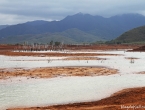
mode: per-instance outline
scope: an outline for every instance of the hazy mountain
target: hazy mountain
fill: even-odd
[[[22,35],[18,35],[12,36],[1,38],[0,43],[11,43],[9,44],[21,43],[26,42],[26,41],[30,43],[50,43],[51,40],[55,41],[53,42],[59,41],[65,43],[65,44],[70,43],[84,43],[82,42],[86,43],[89,42],[89,43],[93,41],[97,41],[104,40],[100,38],[90,34],[84,32],[75,28],[72,28],[74,29],[70,29],[62,32],[51,33],[39,34],[34,34]]]
[[[5,28],[9,26],[10,25],[0,25],[0,30]]]
[[[124,33],[113,41],[117,42],[126,43],[139,42],[145,42],[145,26],[140,26],[142,27],[138,27],[128,31]]]
[[[81,35],[85,38],[84,35],[86,35],[90,37],[90,39],[84,40],[82,41],[90,42],[94,42],[98,40],[98,38],[101,39],[109,40],[114,39],[119,36],[123,33],[131,29],[141,26],[145,25],[145,16],[138,14],[127,14],[114,16],[109,18],[105,18],[100,16],[94,16],[87,14],[77,13],[79,14],[71,15],[73,16],[68,16],[62,20],[60,21],[54,21],[50,22],[46,21],[39,21],[41,20],[36,21],[19,24],[10,26],[0,30],[0,39],[1,43],[3,41],[2,38],[5,39],[10,40],[6,38],[17,36],[18,36],[35,35],[39,34],[40,35],[46,33],[56,34],[57,32],[57,37],[59,33],[60,35],[58,36],[64,36],[70,39],[72,39],[71,37],[75,38],[76,43],[77,42],[80,42],[81,36],[77,36],[74,32],[78,32],[73,30],[74,28],[86,34]],[[63,35],[64,32],[69,30],[69,34],[65,35]],[[34,36],[32,36],[33,39]]]

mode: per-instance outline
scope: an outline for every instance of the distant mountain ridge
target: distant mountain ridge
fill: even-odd
[[[49,36],[45,36],[45,39],[50,39],[51,34],[52,35],[56,34],[55,35],[57,41],[57,37],[61,36],[63,37],[62,39],[68,38],[74,42],[94,42],[100,40],[109,40],[114,39],[119,36],[123,33],[133,28],[145,25],[145,16],[138,14],[126,14],[114,16],[109,18],[105,18],[100,16],[93,16],[89,14],[85,14],[80,13],[70,16],[68,16],[62,20],[58,21],[51,21],[51,22],[39,20],[31,22],[21,23],[23,24],[12,25],[7,27],[0,30],[0,43],[4,43],[4,41],[8,41],[6,42],[11,43],[8,38],[13,37],[14,41],[15,40],[15,36],[19,37],[26,36],[30,35],[33,40],[30,41],[34,41],[39,42],[41,41],[35,39],[35,37],[36,36],[38,36],[45,35],[45,33],[50,33],[50,36]],[[69,36],[68,34],[64,34],[62,33],[67,31],[68,30],[73,32],[69,32]],[[28,41],[26,40],[30,38],[24,39],[16,42]],[[80,33],[78,34],[73,34],[77,32],[79,30]],[[74,31],[74,29],[78,29],[77,30]],[[78,40],[82,38],[84,39],[80,40]],[[32,35],[36,35],[34,37]],[[88,38],[87,37],[90,37],[90,39]],[[71,35],[71,39],[70,37]]]
[[[9,26],[10,25],[0,25],[0,30],[5,28]]]

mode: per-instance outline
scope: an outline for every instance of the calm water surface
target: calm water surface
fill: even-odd
[[[145,75],[129,74],[127,75],[114,75],[106,76],[86,77],[61,77],[46,79],[34,79],[20,78],[16,78],[4,80],[0,80],[0,110],[5,110],[6,108],[17,107],[44,106],[48,105],[61,104],[77,102],[89,101],[93,101],[101,99],[109,96],[115,92],[116,92],[125,88],[137,87],[141,87],[145,86]]]

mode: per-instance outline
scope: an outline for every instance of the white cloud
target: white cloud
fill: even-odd
[[[58,20],[62,19],[68,15],[72,15],[79,12],[92,14],[93,15],[112,16],[117,14],[130,13],[139,13],[144,14],[145,10],[145,1],[143,0],[98,0],[53,0],[8,0],[1,0],[0,3],[0,15],[1,13],[0,20],[0,24],[11,24],[29,21],[38,19],[45,20]]]

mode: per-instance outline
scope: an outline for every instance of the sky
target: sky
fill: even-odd
[[[73,15],[80,12],[84,14],[99,15],[104,17],[108,17],[116,15],[124,14],[129,13],[138,13],[144,15],[145,15],[145,0],[0,0],[0,25],[4,25],[8,24],[9,25],[27,22],[27,21],[42,20],[50,21],[57,20],[61,20],[67,16],[69,15]]]

